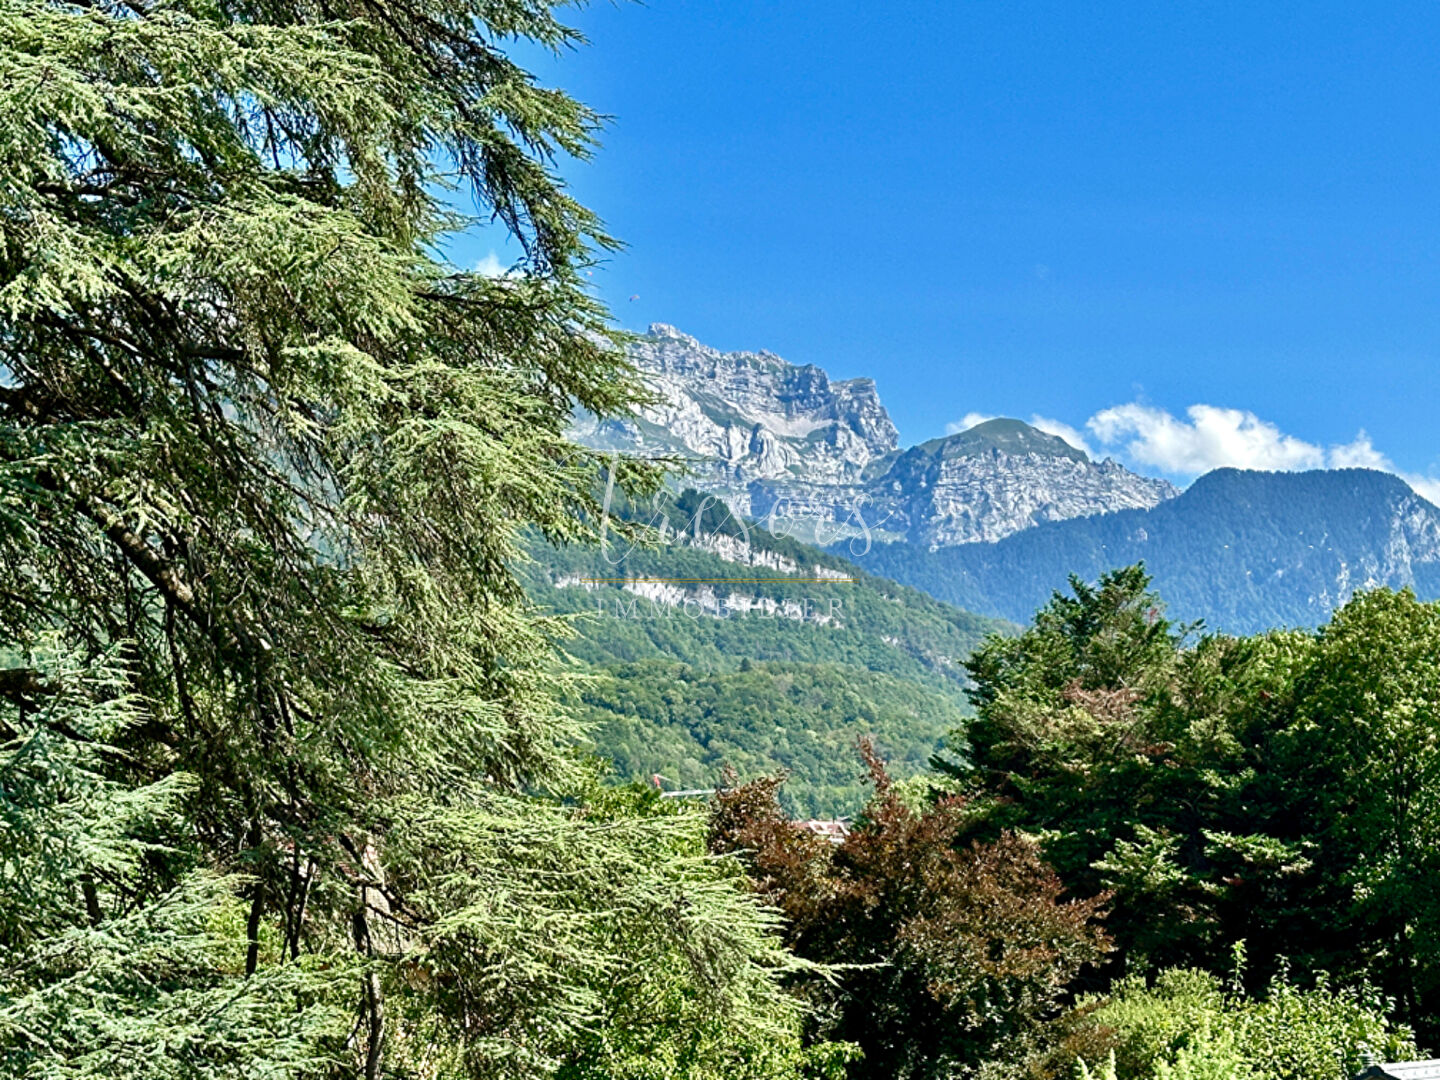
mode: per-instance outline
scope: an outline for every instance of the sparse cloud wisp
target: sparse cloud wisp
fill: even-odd
[[[503,277],[509,275],[510,269],[503,264],[496,252],[492,250],[479,260],[473,268],[473,272],[486,277]]]
[[[946,435],[958,434],[987,421],[998,418],[994,415],[976,412],[972,411],[968,413],[959,421],[948,423],[945,428]]]

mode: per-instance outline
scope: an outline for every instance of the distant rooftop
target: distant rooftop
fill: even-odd
[[[801,827],[838,845],[843,842],[849,834],[849,824],[845,819],[836,820],[806,820],[798,823]]]
[[[1354,1080],[1440,1080],[1440,1058],[1418,1061],[1375,1064],[1358,1073]]]

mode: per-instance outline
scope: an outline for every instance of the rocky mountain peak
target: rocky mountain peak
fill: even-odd
[[[898,434],[870,379],[831,381],[824,370],[814,365],[792,365],[771,352],[720,351],[671,326],[658,323],[630,347],[630,358],[662,402],[638,413],[632,421],[597,423],[591,418],[578,418],[577,434],[584,442],[637,452],[677,454],[695,462],[691,481],[738,501],[741,512],[750,512],[744,486],[760,480],[799,477],[830,485],[857,480],[870,463],[898,447]]]
[[[699,342],[694,338],[671,325],[657,322],[650,324],[646,337],[658,340],[675,340],[689,343],[699,347]]]
[[[932,447],[943,457],[956,457],[996,451],[1012,455],[1031,455],[1069,458],[1078,461],[1089,461],[1088,455],[1058,436],[1044,432],[1019,420],[1008,418],[996,418],[976,425],[962,432],[924,444],[916,448]]]
[[[573,435],[589,445],[649,456],[675,455],[692,463],[684,482],[726,499],[737,512],[811,541],[850,527],[864,529],[877,539],[905,539],[932,547],[996,539],[1043,521],[1152,505],[1177,493],[1169,483],[1136,475],[1110,461],[1099,465],[1063,440],[1015,419],[999,419],[901,451],[898,432],[871,377],[833,380],[816,364],[794,365],[767,351],[720,351],[667,324],[657,323],[629,349],[630,358],[661,400],[628,419],[599,422],[592,417],[578,416]]]
[[[992,542],[1037,524],[1127,509],[1148,508],[1179,493],[1165,480],[1139,476],[1110,460],[1096,465],[1084,452],[1057,437],[1016,419],[1000,418],[905,450],[872,485],[875,503],[889,511],[885,527],[902,534],[910,542],[933,548],[973,542]]]

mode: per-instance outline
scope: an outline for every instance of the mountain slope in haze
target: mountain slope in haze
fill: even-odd
[[[904,450],[871,379],[832,381],[819,367],[791,365],[769,352],[720,352],[669,326],[657,324],[631,348],[630,358],[662,400],[626,419],[601,420],[578,415],[571,435],[588,446],[646,456],[671,455],[687,461],[690,471],[683,482],[721,497],[740,514],[806,541],[828,542],[838,535],[867,534],[880,541],[901,539],[928,547],[994,540],[1042,522],[1128,508],[1152,506],[1177,493],[1167,481],[1140,476],[1109,460],[1098,464],[1061,439],[1016,420],[997,420]]]
[[[856,561],[871,572],[886,575],[970,610],[1019,621],[1026,619],[1074,574],[1092,580],[1107,569],[1143,561],[1174,619],[1203,619],[1210,629],[1249,634],[1277,626],[1317,626],[1356,590],[1379,586],[1412,587],[1424,598],[1440,597],[1440,511],[1391,474],[1359,469],[1297,473],[1273,473],[1221,469],[1201,477],[1181,495],[1147,510],[1130,510],[1037,526],[994,543],[928,550],[900,544],[878,545]]]
[[[729,765],[744,779],[784,767],[792,772],[787,803],[791,812],[823,816],[855,812],[866,793],[855,748],[859,736],[872,735],[900,777],[920,771],[946,734],[962,725],[968,710],[962,661],[988,632],[1012,632],[1012,625],[956,609],[918,591],[878,579],[832,554],[740,524],[692,491],[665,509],[672,527],[663,546],[641,550],[555,548],[536,540],[522,572],[530,598],[544,609],[577,617],[576,635],[565,647],[584,676],[571,702],[590,727],[595,748],[626,779],[647,779],[657,773],[678,788],[713,788]]]

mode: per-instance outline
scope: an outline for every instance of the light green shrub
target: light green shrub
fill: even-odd
[[[1360,1069],[1362,1056],[1369,1051],[1388,1060],[1406,1060],[1419,1055],[1410,1031],[1387,1020],[1386,1004],[1372,989],[1351,987],[1335,988],[1322,976],[1313,987],[1301,989],[1283,973],[1274,979],[1263,996],[1255,999],[1224,987],[1214,974],[1190,969],[1171,969],[1161,972],[1151,984],[1136,976],[1119,981],[1104,1002],[1084,1001],[1086,1028],[1107,1032],[1112,1043],[1113,1075],[1103,1067],[1097,1080],[1263,1080],[1345,1080]],[[1082,1061],[1082,1077],[1094,1077]]]

